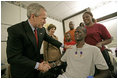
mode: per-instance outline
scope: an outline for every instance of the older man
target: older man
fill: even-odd
[[[30,4],[27,8],[27,14],[28,20],[17,24],[12,26],[7,29],[8,33],[7,48],[7,53],[8,63],[10,64],[11,76],[16,78],[20,78],[20,77],[24,78],[29,77],[29,78],[38,77],[42,77],[37,75],[41,70],[41,72],[45,72],[49,70],[50,68],[49,64],[44,62],[41,62],[42,60],[40,52],[40,50],[43,40],[49,42],[59,48],[60,46],[65,47],[60,42],[55,40],[49,36],[46,32],[45,28],[42,26],[46,23],[47,13],[44,7],[40,5],[37,3],[32,3],[34,4]]]

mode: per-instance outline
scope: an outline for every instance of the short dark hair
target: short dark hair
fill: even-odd
[[[84,27],[79,26],[75,29],[80,29],[85,33],[87,33],[87,29]]]
[[[56,30],[56,26],[52,24],[50,24],[47,28],[48,32],[51,28],[55,28]]]

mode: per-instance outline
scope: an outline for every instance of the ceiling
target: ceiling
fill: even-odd
[[[45,7],[47,11],[48,17],[55,19],[59,21],[61,21],[65,18],[70,16],[83,10],[89,7],[92,9],[94,9],[100,6],[105,4],[106,3],[110,2],[112,0],[80,0],[76,1],[20,1],[20,3],[21,3],[27,7],[30,3],[38,3]]]

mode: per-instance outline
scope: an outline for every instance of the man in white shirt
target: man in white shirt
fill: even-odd
[[[77,44],[72,47],[72,49],[67,49],[67,50],[63,56],[62,55],[61,61],[63,62],[67,62],[67,65],[66,72],[65,72],[61,75],[58,76],[58,78],[86,78],[91,76],[92,77],[100,77],[104,78],[105,77],[109,77],[109,72],[108,67],[99,49],[99,48],[96,47],[91,45],[86,44],[84,40],[86,36],[86,28],[82,27],[77,27],[75,31],[75,39]],[[96,67],[96,68],[100,70],[100,73],[94,76],[95,70],[95,65]]]

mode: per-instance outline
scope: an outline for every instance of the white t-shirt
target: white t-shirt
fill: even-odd
[[[105,70],[109,68],[108,67],[105,60],[104,59],[100,50],[95,46],[89,45],[85,43],[83,47],[81,48],[76,48],[76,45],[73,46],[72,49],[67,49],[65,53],[62,57],[61,59],[63,62],[67,62],[67,65],[66,72],[65,72],[61,75],[57,76],[59,77],[63,77],[74,78],[87,78],[87,76],[93,76],[95,71],[95,64],[97,68],[101,70]]]

